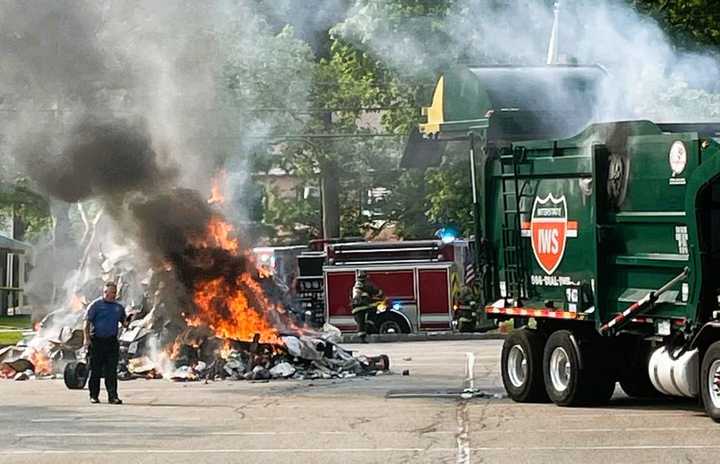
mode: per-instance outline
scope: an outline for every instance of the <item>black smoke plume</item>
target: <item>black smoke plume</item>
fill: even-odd
[[[70,133],[58,154],[49,153],[47,148],[52,147],[43,138],[23,150],[28,154],[23,159],[27,164],[26,168],[28,172],[46,192],[55,197],[71,203],[101,196],[105,202],[115,199],[122,201],[127,194],[134,192],[149,192],[157,189],[174,177],[170,168],[162,172],[158,164],[156,155],[151,146],[150,138],[142,123],[117,120],[98,122],[96,118],[89,118],[77,125]]]
[[[128,233],[146,252],[151,263],[159,267],[170,265],[179,284],[184,290],[184,295],[176,295],[177,301],[190,301],[193,292],[201,283],[222,277],[231,288],[236,288],[238,275],[251,269],[243,252],[233,253],[208,240],[208,226],[214,217],[221,219],[198,191],[177,186],[177,169],[173,166],[161,166],[150,136],[141,120],[102,119],[97,117],[84,120],[71,130],[56,154],[51,152],[53,145],[43,137],[35,137],[23,147],[28,171],[43,190],[53,197],[69,202],[76,202],[91,198],[98,200],[112,215],[120,228]],[[178,305],[178,311],[188,311],[187,305]]]

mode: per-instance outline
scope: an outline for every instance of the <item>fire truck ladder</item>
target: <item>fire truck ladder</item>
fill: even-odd
[[[500,156],[503,217],[502,237],[504,264],[504,275],[506,284],[505,297],[513,306],[522,306],[522,299],[528,298],[529,278],[526,248],[522,240],[521,225],[522,215],[530,212],[521,210],[523,197],[533,197],[526,190],[529,186],[529,182],[519,180],[519,165],[527,162],[525,149],[521,146],[500,151]]]

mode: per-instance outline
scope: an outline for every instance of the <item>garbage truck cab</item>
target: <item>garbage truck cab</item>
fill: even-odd
[[[460,67],[448,71],[438,80],[431,105],[424,110],[428,120],[411,136],[403,162],[407,166],[437,158],[445,141],[464,141],[468,148],[477,236],[481,238],[479,275],[486,315],[500,320],[513,319],[517,328],[506,338],[501,355],[502,379],[509,396],[519,402],[551,400],[562,406],[608,402],[618,381],[629,397],[671,396],[700,397],[710,418],[720,420],[720,237],[720,124],[661,124],[643,120],[592,123],[600,103],[599,91],[605,72],[593,66],[548,66],[544,67]]]

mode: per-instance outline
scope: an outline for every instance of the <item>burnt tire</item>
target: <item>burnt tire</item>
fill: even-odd
[[[539,333],[525,328],[512,331],[503,344],[501,359],[501,370],[503,383],[509,397],[517,402],[544,402],[548,400],[543,381],[542,357],[545,338]]]
[[[67,388],[73,390],[79,390],[84,388],[89,376],[89,370],[87,365],[82,362],[71,362],[65,366],[63,374],[64,382]]]
[[[707,415],[716,422],[720,422],[720,341],[710,345],[703,357],[701,366],[700,389],[702,401]]]
[[[555,332],[549,337],[545,346],[543,358],[543,369],[546,392],[551,400],[556,404],[562,406],[571,406],[606,403],[612,396],[616,382],[603,356],[602,344],[588,341],[579,341],[574,334],[566,330],[560,330]]]

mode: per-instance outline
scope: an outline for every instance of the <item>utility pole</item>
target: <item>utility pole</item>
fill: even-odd
[[[340,216],[339,193],[339,176],[337,159],[331,154],[325,158],[320,167],[321,171],[321,202],[323,239],[328,239],[340,237]],[[332,123],[330,111],[323,114],[323,126],[327,132],[331,132]]]
[[[559,0],[554,3],[554,20],[551,33],[548,49],[547,60],[546,64],[551,65],[558,64],[558,42],[559,24],[560,4],[560,0]]]

